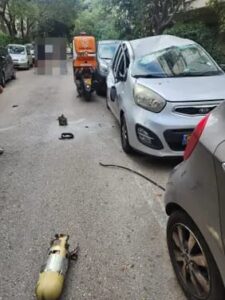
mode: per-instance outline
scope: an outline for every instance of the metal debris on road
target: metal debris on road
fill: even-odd
[[[62,133],[60,138],[58,139],[61,140],[65,140],[74,139],[74,135],[71,133]]]
[[[69,253],[69,246],[68,242],[69,238],[69,235],[60,234],[60,235],[57,234],[50,244],[50,248],[48,251],[48,256],[47,261],[44,266],[43,266],[39,275],[39,279],[35,290],[36,296],[38,300],[58,300],[62,293],[65,276],[67,272],[70,260],[77,260],[78,256],[79,247]]]
[[[60,126],[67,126],[68,125],[68,121],[66,117],[62,114],[62,115],[58,117],[59,125]]]
[[[127,167],[122,166],[113,164],[104,164],[100,162],[99,165],[103,167],[110,167],[122,169],[126,170],[135,174],[143,178],[160,189],[163,191],[167,190],[162,186],[153,180],[142,174],[138,172]]]

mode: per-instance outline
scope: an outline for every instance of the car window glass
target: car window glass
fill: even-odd
[[[111,60],[113,57],[115,53],[117,48],[117,44],[99,44],[98,49],[98,56],[102,59],[107,59]]]
[[[125,61],[125,65],[126,69],[128,69],[130,64],[130,58],[128,50],[126,46],[124,46]]]
[[[180,47],[172,47],[150,54],[139,59],[134,63],[134,67],[131,73],[135,76],[146,76],[150,75],[158,77],[172,77],[193,76],[202,75],[200,76],[209,75],[216,75],[222,73],[207,53],[200,47],[196,45],[188,45]]]
[[[126,71],[125,56],[124,52],[122,52],[120,58],[120,60],[118,64],[117,73],[116,72],[117,76],[115,77],[122,77],[120,76],[124,77],[126,73]]]
[[[118,49],[114,59],[112,69],[113,67],[114,74],[115,74],[118,61],[120,57],[121,51],[122,51],[121,47],[121,45]]]
[[[118,70],[119,74],[120,74],[124,76],[125,72],[125,63],[124,56],[122,56],[119,64]]]
[[[27,49],[27,54],[30,55],[31,53],[30,47],[25,48]]]
[[[118,75],[118,71],[121,59],[122,53],[122,48],[121,50],[118,57],[117,62],[115,65],[114,74],[116,78]]]
[[[21,46],[17,45],[19,46],[14,45],[16,46],[12,45],[14,46],[9,46],[8,49],[9,53],[12,54],[20,54],[22,55],[26,54],[26,48],[23,46]]]

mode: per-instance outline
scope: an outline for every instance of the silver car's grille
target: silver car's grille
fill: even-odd
[[[192,106],[194,105],[186,106],[178,106],[174,108],[174,112],[181,114],[190,115],[205,115],[209,113],[215,108],[217,107],[219,103],[215,103],[217,104],[209,105],[200,105]]]

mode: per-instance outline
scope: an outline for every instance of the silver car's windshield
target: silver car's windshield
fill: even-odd
[[[25,47],[21,46],[9,46],[8,49],[9,53],[12,54],[23,54],[21,55],[25,54]]]
[[[187,45],[180,47],[171,47],[148,55],[140,58],[135,61],[133,66],[132,75],[135,77],[175,77],[198,76],[209,76],[218,75],[223,73],[214,62],[211,58],[200,46],[196,45]]]

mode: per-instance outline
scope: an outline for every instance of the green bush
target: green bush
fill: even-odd
[[[206,49],[218,63],[225,63],[225,54],[219,41],[219,37],[218,28],[216,27],[209,27],[204,24],[205,23],[201,23],[197,22],[199,23],[177,23],[172,27],[164,31],[165,34],[169,34],[193,40],[198,43]]]
[[[6,46],[7,44],[11,42],[11,38],[7,35],[3,33],[0,32],[0,46]]]

